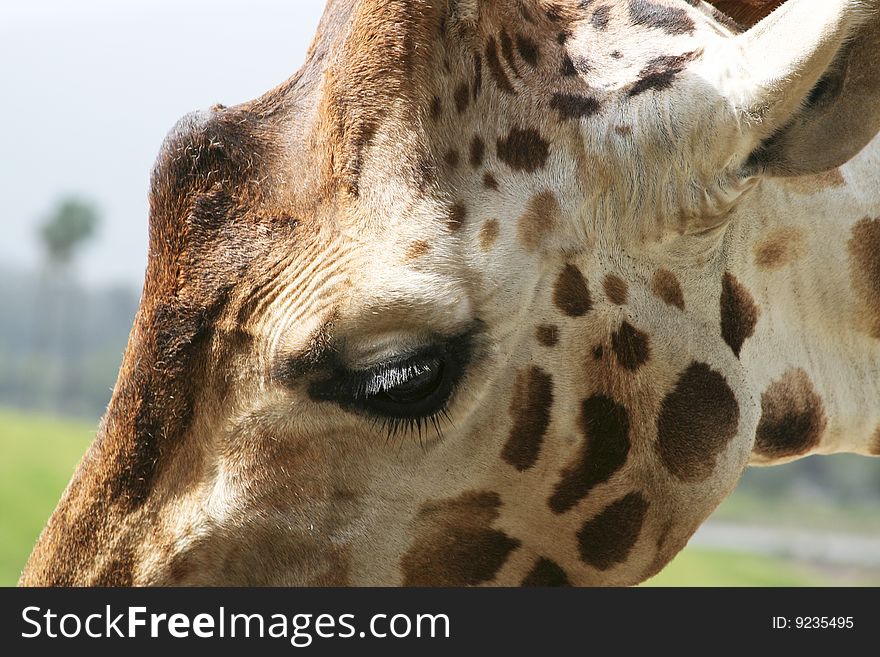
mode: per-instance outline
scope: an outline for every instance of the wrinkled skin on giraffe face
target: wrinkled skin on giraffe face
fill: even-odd
[[[806,156],[792,172],[789,148],[810,149],[811,110],[831,112],[838,95],[800,106],[858,24],[828,14],[820,42],[784,20],[745,42],[710,7],[691,2],[533,2],[516,3],[430,2],[338,2],[330,8],[303,71],[250,104],[189,115],[168,135],[152,178],[150,260],[143,301],[103,428],[44,533],[21,580],[26,584],[555,585],[634,584],[661,570],[734,486],[750,458],[773,463],[818,450],[830,425],[849,421],[822,405],[822,384],[807,371],[777,363],[771,328],[789,322],[784,306],[758,296],[772,272],[802,266],[811,245],[801,228],[771,226],[762,242],[755,234],[768,201],[786,208],[795,189],[767,180],[766,174],[834,172],[795,180],[812,195],[845,186],[831,154],[813,171]],[[784,95],[770,83],[758,94],[739,73],[754,61],[729,57],[795,31],[799,36],[766,79],[795,79]],[[853,342],[869,359],[870,320],[853,321]],[[873,274],[855,254],[862,296],[872,294]],[[853,4],[839,1],[837,13],[846,18]],[[873,133],[845,153],[851,158]]]

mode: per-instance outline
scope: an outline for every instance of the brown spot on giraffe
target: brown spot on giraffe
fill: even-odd
[[[483,225],[479,234],[479,240],[480,246],[483,251],[488,251],[498,238],[500,230],[499,223],[496,219],[488,219]]]
[[[802,257],[806,252],[805,244],[806,238],[802,230],[792,226],[787,226],[771,230],[756,243],[754,247],[755,264],[758,268],[768,271],[775,271],[793,263]]]
[[[498,183],[496,179],[492,173],[486,172],[483,176],[483,185],[486,189],[490,189],[494,191],[498,189]]]
[[[679,282],[674,273],[664,268],[660,268],[654,272],[651,281],[651,289],[654,295],[661,299],[668,305],[673,306],[683,311],[685,308],[685,303],[683,291]]]
[[[497,493],[486,491],[471,491],[463,493],[457,497],[427,502],[421,508],[414,519],[415,537],[400,563],[405,586],[472,586],[491,581],[507,560],[511,552],[520,545],[520,541],[510,537],[504,532],[490,527],[498,517],[502,501]]]
[[[530,198],[525,210],[519,218],[517,225],[517,235],[519,241],[527,251],[532,252],[536,251],[546,235],[558,227],[561,220],[561,209],[556,196],[551,190],[544,190]]]
[[[367,150],[374,138],[378,127],[376,123],[370,121],[366,121],[353,130],[353,137],[351,141],[351,152],[344,168],[343,177],[347,184],[350,193],[355,196],[359,195],[360,178]]]
[[[446,165],[450,168],[455,168],[458,166],[460,159],[460,155],[458,150],[454,148],[449,148],[444,155],[444,161]]]
[[[570,510],[596,486],[609,480],[626,462],[630,448],[630,426],[628,412],[624,407],[604,395],[595,395],[583,401],[579,418],[581,431],[584,438],[577,459],[563,470],[561,478],[548,501],[549,506],[553,512],[559,514]]]
[[[410,243],[407,247],[404,257],[404,262],[410,262],[419,258],[430,250],[430,245],[427,241],[421,240],[417,240]]]
[[[517,78],[521,78],[521,75],[518,69],[514,55],[513,42],[507,31],[502,29],[499,36],[500,40],[502,54],[510,69]]]
[[[472,88],[473,100],[476,101],[482,89],[482,56],[478,53],[474,53],[473,71],[473,84]]]
[[[626,305],[628,297],[628,284],[619,276],[615,274],[607,274],[603,280],[603,288],[606,296],[610,302],[616,305]]]
[[[580,119],[594,115],[600,110],[600,102],[594,97],[563,93],[555,93],[551,99],[550,107],[556,111],[562,120]]]
[[[556,280],[553,297],[554,303],[563,313],[570,317],[579,317],[584,315],[592,309],[592,301],[588,285],[579,268],[573,264],[566,264]]]
[[[517,49],[521,57],[526,63],[532,67],[537,67],[539,62],[540,52],[538,45],[531,39],[522,35],[517,35],[516,40]]]
[[[606,29],[610,20],[610,12],[611,8],[607,5],[604,5],[597,8],[594,12],[591,18],[591,23],[594,28],[601,31]]]
[[[467,209],[463,201],[458,201],[449,208],[446,221],[448,228],[454,232],[458,231],[463,225],[467,215]]]
[[[435,121],[439,120],[441,118],[443,110],[442,101],[438,96],[433,96],[431,103],[430,112],[431,119]]]
[[[521,586],[528,587],[565,587],[572,586],[565,571],[555,562],[545,557],[540,557],[535,563],[533,567],[521,582]]]
[[[572,60],[567,53],[563,55],[562,62],[560,66],[560,75],[565,77],[569,77],[577,75],[577,71]]]
[[[485,141],[478,135],[474,135],[470,143],[469,158],[470,165],[474,168],[478,168],[483,163],[485,152]]]
[[[853,286],[862,303],[861,313],[864,324],[872,337],[880,339],[880,219],[863,218],[853,226],[848,244],[850,274]]]
[[[535,336],[540,345],[547,347],[553,347],[557,345],[559,340],[559,328],[555,325],[551,325],[543,324],[536,327],[535,332]]]
[[[726,272],[723,277],[722,284],[722,290],[720,298],[721,335],[738,358],[745,340],[753,335],[760,313],[759,309],[749,291],[730,273]]]
[[[813,195],[827,190],[845,186],[846,182],[840,169],[833,169],[829,171],[811,175],[801,176],[795,176],[781,179],[786,188],[800,195]]]
[[[739,405],[725,378],[704,363],[694,362],[681,374],[674,388],[663,400],[657,422],[657,439],[656,448],[663,464],[674,476],[683,481],[703,481],[711,475],[715,467],[717,458],[735,436],[739,425]]]
[[[467,83],[461,82],[456,87],[454,94],[454,101],[457,113],[461,114],[465,112],[469,105],[470,99],[470,89]]]
[[[694,32],[695,24],[684,9],[676,7],[672,7],[646,0],[629,0],[629,12],[630,18],[634,24],[661,30],[671,35],[689,34]]]
[[[497,48],[497,43],[494,37],[490,37],[486,46],[486,63],[493,80],[498,88],[505,93],[513,95],[515,92],[499,59]]]
[[[772,459],[803,455],[819,444],[826,427],[827,421],[821,399],[816,392],[806,372],[800,368],[790,368],[780,378],[772,382],[762,394],[761,401],[762,414],[757,430],[754,451],[759,455]]]
[[[496,143],[498,158],[515,171],[522,171],[528,173],[533,173],[545,166],[549,153],[549,145],[541,136],[537,130],[529,128],[524,129],[518,128],[512,128],[506,138],[499,138]]]
[[[521,472],[535,466],[550,421],[553,402],[553,386],[552,377],[537,366],[532,366],[528,370],[517,372],[509,411],[514,420],[507,441],[500,454],[505,461]]]
[[[639,74],[639,78],[629,90],[629,95],[633,97],[650,90],[662,90],[671,87],[675,79],[685,68],[687,64],[701,54],[701,51],[692,51],[681,55],[656,57],[648,62]]]
[[[564,11],[563,7],[557,4],[550,4],[545,13],[549,21],[555,23],[559,22],[562,18]]]
[[[635,371],[650,359],[650,345],[648,336],[642,331],[633,327],[629,322],[624,321],[619,329],[612,334],[612,348],[621,366],[630,371]]]
[[[627,125],[617,125],[614,129],[615,133],[620,136],[630,136],[633,131],[631,126]]]
[[[586,522],[577,535],[581,561],[600,570],[606,570],[625,561],[638,540],[649,505],[643,494],[632,492],[610,504],[596,516]]]

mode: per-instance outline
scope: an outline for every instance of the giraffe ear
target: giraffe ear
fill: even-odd
[[[880,50],[880,16],[876,12],[877,1],[839,0],[790,0],[746,32],[734,38],[744,57],[742,93],[735,101],[752,151],[746,167],[748,173],[778,176],[806,175],[830,170],[852,159],[880,130],[880,73],[875,62]]]

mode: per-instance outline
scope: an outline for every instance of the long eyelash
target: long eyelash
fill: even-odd
[[[387,417],[375,418],[373,425],[380,424],[386,435],[386,445],[397,438],[415,434],[418,436],[420,447],[425,447],[424,439],[427,438],[429,423],[433,428],[439,439],[443,439],[443,425],[447,423],[452,427],[452,421],[445,406],[432,415],[415,418],[393,418]]]
[[[426,445],[425,440],[429,434],[429,424],[433,429],[438,439],[443,441],[445,425],[455,428],[445,405],[435,413],[428,416],[413,418],[393,418],[389,417],[375,418],[372,424],[375,428],[378,424],[386,434],[385,442],[386,446],[398,438],[404,438],[415,434],[418,438],[420,447],[424,449]],[[402,447],[404,441],[400,440],[399,446]]]

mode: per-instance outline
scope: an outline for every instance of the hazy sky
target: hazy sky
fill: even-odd
[[[73,192],[94,200],[104,216],[99,239],[81,258],[83,279],[103,283],[119,281],[140,285],[146,260],[148,175],[164,136],[182,114],[220,102],[231,105],[257,96],[292,75],[301,66],[324,6],[324,0],[30,0],[0,5],[0,191],[4,200],[0,216],[0,266],[35,268],[43,257],[34,230],[60,196]]]

